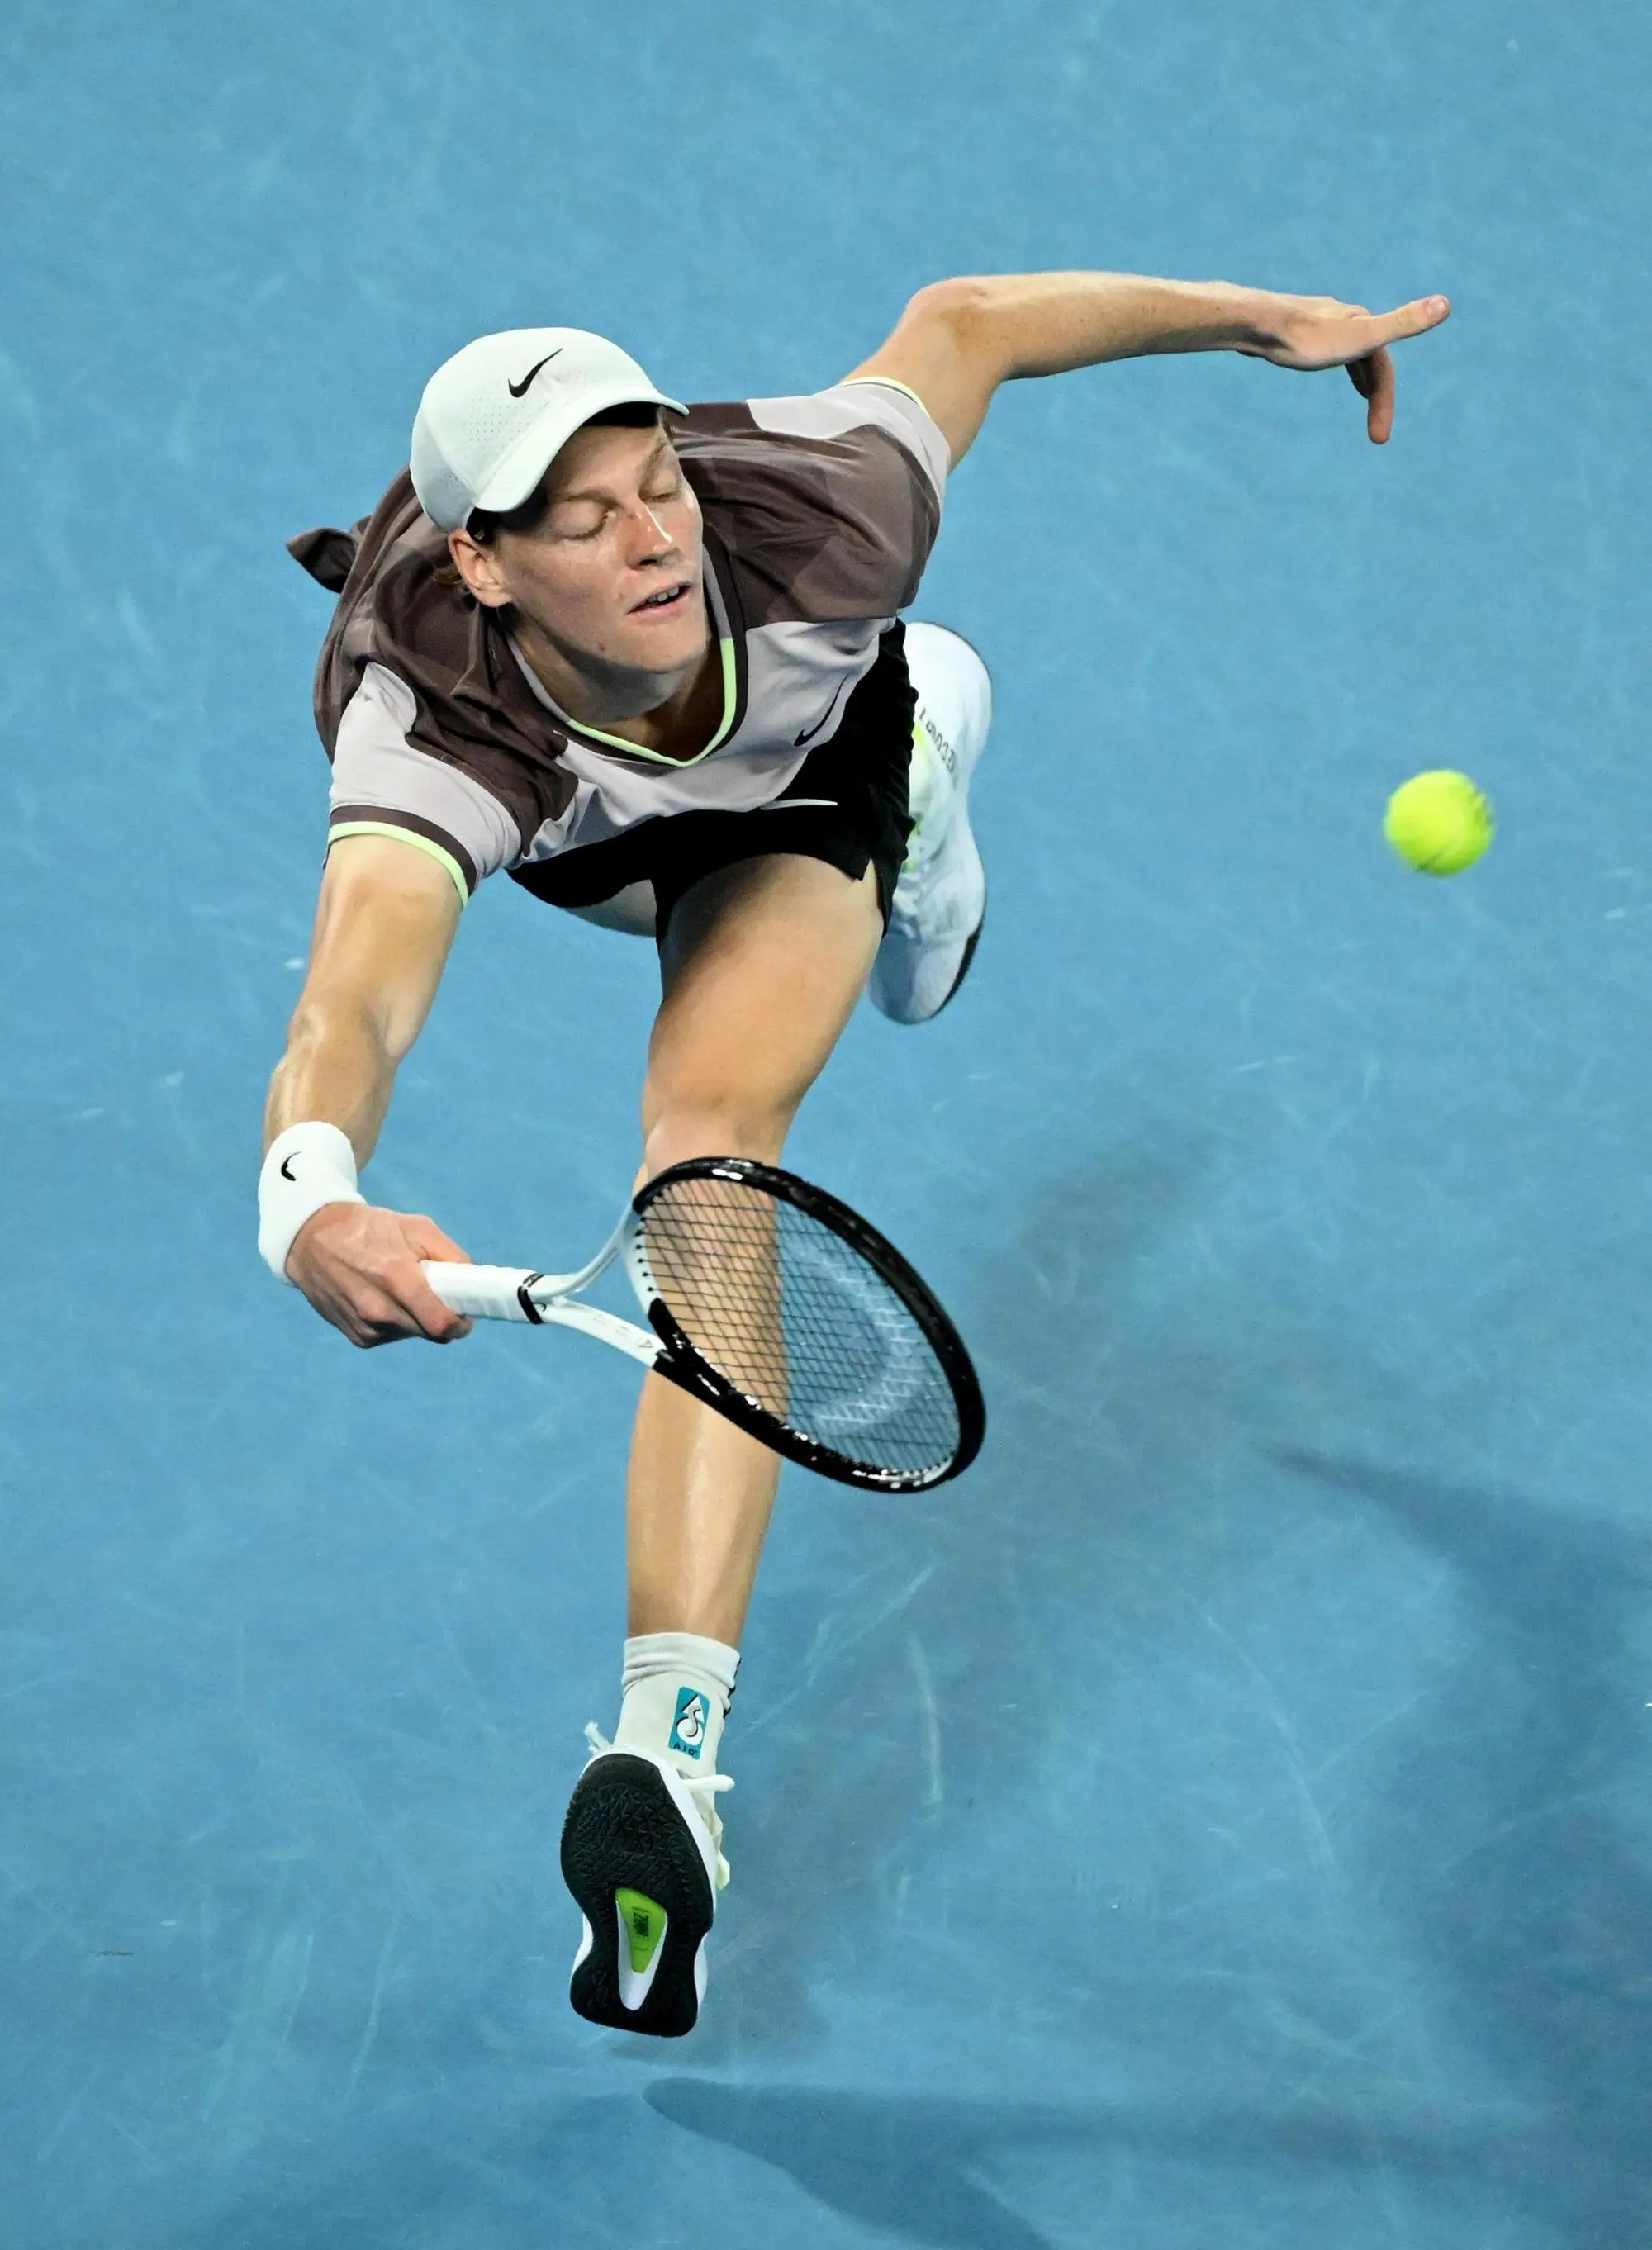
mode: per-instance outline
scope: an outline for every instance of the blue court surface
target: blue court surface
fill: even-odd
[[[1646,1308],[1652,1286],[1652,776],[1647,718],[1649,18],[1625,0],[1291,0],[633,8],[462,0],[11,3],[3,18],[6,957],[0,2232],[6,2250],[1632,2250],[1652,2240],[1652,1688]],[[978,796],[993,910],[967,991],[927,1030],[858,1018],[799,1126],[791,1160],[867,1211],[932,1277],[979,1356],[992,1422],[978,1468],[932,1498],[892,1505],[788,1473],[727,1740],[732,1862],[702,2028],[671,2046],[592,2031],[564,1999],[577,1927],[555,1857],[585,1720],[613,1721],[622,1623],[619,1484],[633,1375],[580,1339],[494,1330],[458,1349],[356,1354],[269,1280],[252,1250],[259,1111],[304,956],[325,811],[308,679],[328,604],[282,551],[289,533],[365,513],[397,467],[425,376],[474,333],[550,321],[611,332],[681,397],[729,398],[826,384],[876,346],[914,287],[946,273],[1068,266],[1223,276],[1386,304],[1443,288],[1455,319],[1403,354],[1395,442],[1372,450],[1350,387],[1230,358],[1137,363],[1015,390],[961,473],[917,613],[959,626],[993,667],[999,716]],[[630,1177],[653,950],[556,914],[501,880],[479,897],[369,1181],[382,1201],[432,1211],[478,1257],[574,1263],[602,1237]],[[1499,841],[1456,882],[1411,875],[1380,838],[1388,790],[1435,765],[1466,768],[1496,800]]]

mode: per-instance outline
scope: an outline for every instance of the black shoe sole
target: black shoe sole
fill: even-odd
[[[584,1772],[570,1799],[561,1842],[561,1867],[565,1883],[594,1933],[591,1950],[573,1970],[570,1998],[575,2012],[593,2023],[658,2037],[680,2037],[693,2029],[699,2012],[694,1966],[702,1943],[713,1923],[715,1902],[702,1860],[659,1770],[647,1760],[623,1754],[600,1756]],[[667,1924],[658,1969],[642,2005],[632,2011],[621,1999],[619,1974],[619,1931],[614,1895],[621,1888],[639,1892],[665,1910]]]

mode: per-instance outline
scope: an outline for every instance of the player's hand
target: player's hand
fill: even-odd
[[[1394,416],[1394,373],[1388,347],[1437,327],[1449,316],[1449,300],[1441,294],[1418,300],[1384,315],[1373,315],[1367,308],[1330,299],[1265,293],[1256,299],[1252,339],[1237,349],[1283,367],[1310,372],[1344,365],[1355,388],[1367,402],[1367,432],[1372,443],[1385,444],[1392,432]]]
[[[342,1203],[324,1205],[300,1230],[287,1258],[287,1273],[320,1314],[363,1349],[412,1336],[447,1343],[470,1334],[472,1322],[446,1308],[430,1288],[420,1268],[424,1259],[470,1264],[469,1257],[426,1216],[402,1214],[360,1204]]]

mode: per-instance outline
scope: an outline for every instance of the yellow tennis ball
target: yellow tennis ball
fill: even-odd
[[[1490,802],[1466,775],[1450,770],[1420,773],[1400,787],[1390,798],[1385,819],[1385,833],[1393,848],[1415,870],[1436,876],[1454,875],[1475,863],[1486,850],[1496,831]]]

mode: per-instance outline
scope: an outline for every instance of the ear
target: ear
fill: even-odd
[[[510,597],[503,582],[496,557],[490,549],[482,546],[462,528],[448,534],[448,547],[451,558],[473,597],[483,606],[501,608],[508,605]]]

